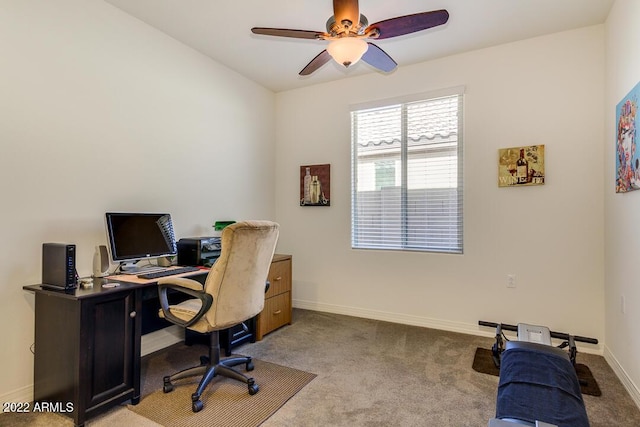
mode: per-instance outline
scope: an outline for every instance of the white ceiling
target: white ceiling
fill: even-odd
[[[276,92],[368,73],[378,72],[362,61],[347,69],[331,61],[309,76],[302,77],[297,74],[312,59],[326,47],[328,42],[253,35],[250,30],[253,26],[325,31],[325,22],[332,14],[332,0],[104,0],[258,83]],[[614,0],[360,0],[360,12],[366,16],[370,24],[393,17],[439,9],[447,9],[450,15],[448,24],[413,34],[374,42],[394,58],[400,67],[454,54],[552,33],[604,23]]]

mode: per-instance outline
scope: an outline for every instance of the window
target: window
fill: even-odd
[[[463,253],[463,213],[462,124],[463,91],[461,87],[437,93],[378,105],[355,106],[351,111],[352,133],[352,247],[360,249],[382,249],[458,253]]]

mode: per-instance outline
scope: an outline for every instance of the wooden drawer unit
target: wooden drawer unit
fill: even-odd
[[[268,277],[271,286],[265,296],[265,305],[263,311],[258,315],[257,322],[257,331],[256,336],[257,340],[261,340],[264,335],[280,327],[291,323],[292,306],[291,301],[292,273],[292,257],[288,255],[275,254],[273,258]]]

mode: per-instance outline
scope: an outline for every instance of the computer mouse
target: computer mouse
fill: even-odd
[[[103,288],[112,288],[120,286],[120,283],[116,282],[110,282],[102,285]]]

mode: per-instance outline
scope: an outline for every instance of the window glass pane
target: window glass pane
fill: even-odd
[[[383,188],[392,187],[396,187],[396,162],[392,160],[383,160],[375,162],[375,189],[380,190]]]
[[[454,95],[416,102],[366,110],[352,111],[352,167],[353,171],[352,204],[352,247],[357,248],[374,248],[419,250],[462,253],[462,149],[460,140],[462,95]]]

